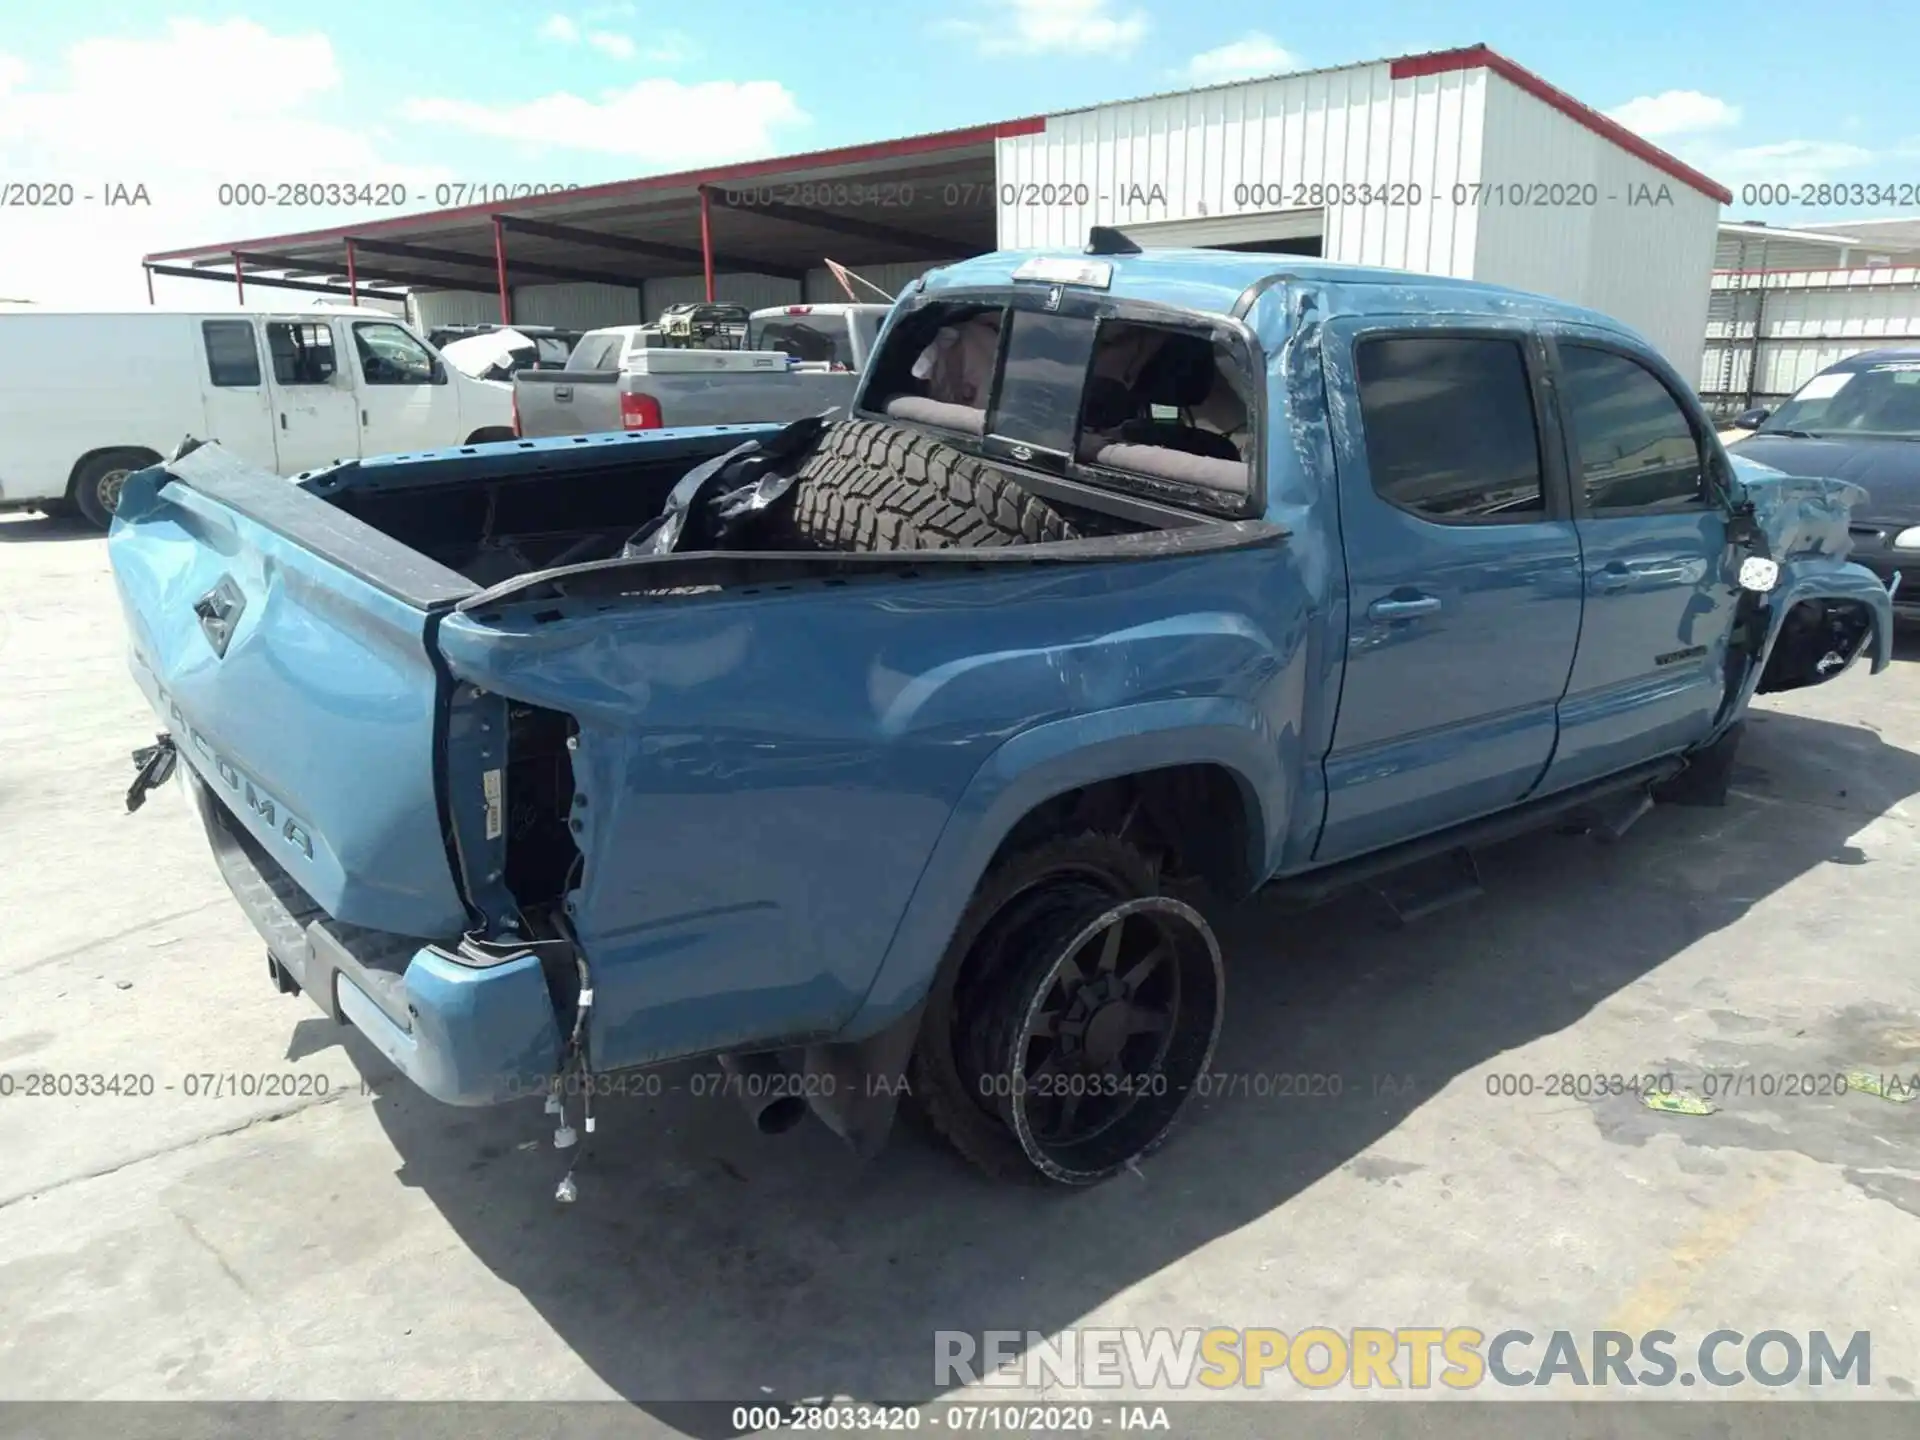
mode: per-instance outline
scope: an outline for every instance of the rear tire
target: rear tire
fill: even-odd
[[[1218,945],[1202,917],[1181,902],[1157,893],[1155,871],[1134,848],[1110,836],[1083,833],[1005,858],[990,871],[963,917],[931,993],[912,1062],[912,1091],[935,1132],[977,1167],[997,1178],[1025,1177],[1073,1187],[1094,1183],[1133,1163],[1160,1145],[1210,1062],[1222,1014],[1223,982]]]
[[[70,493],[73,505],[90,524],[103,531],[109,528],[126,478],[133,473],[159,462],[159,457],[151,452],[131,449],[108,450],[89,457],[76,469]]]
[[[818,549],[853,553],[1014,545],[1076,538],[1077,530],[1048,503],[1029,493],[1005,473],[930,436],[898,426],[869,421],[844,421],[828,427],[818,447],[797,474],[793,524],[803,543]]]

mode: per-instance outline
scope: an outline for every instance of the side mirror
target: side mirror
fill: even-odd
[[[1743,411],[1734,417],[1731,423],[1734,428],[1752,430],[1759,428],[1772,414],[1770,407],[1756,406]]]
[[[444,362],[436,357],[430,363],[430,383],[438,385],[447,383],[447,372]]]

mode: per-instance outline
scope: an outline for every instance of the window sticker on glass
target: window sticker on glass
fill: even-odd
[[[1792,397],[1796,400],[1814,400],[1828,398],[1836,394],[1852,380],[1854,372],[1838,372],[1816,376]]]

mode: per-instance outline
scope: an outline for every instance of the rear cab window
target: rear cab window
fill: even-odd
[[[932,302],[896,318],[861,399],[861,411],[942,432],[983,457],[1096,489],[1223,515],[1257,513],[1257,374],[1251,341],[1226,321],[1161,307],[1113,300],[1098,293],[1024,286],[992,304],[957,296]]]
[[[751,322],[746,342],[746,349],[781,352],[798,361],[825,364],[836,370],[852,370],[855,366],[855,355],[847,315],[841,312],[816,313],[805,307],[796,307],[780,315],[762,317]]]
[[[622,339],[619,334],[589,333],[582,338],[565,365],[568,369],[580,371],[618,368]]]

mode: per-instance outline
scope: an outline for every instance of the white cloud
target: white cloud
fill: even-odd
[[[78,195],[98,194],[108,185],[145,186],[151,205],[119,208],[81,200],[72,207],[11,212],[0,257],[0,293],[55,303],[145,303],[141,254],[236,236],[281,233],[338,223],[348,211],[307,208],[267,210],[219,205],[218,186],[229,181],[402,182],[416,195],[427,194],[445,171],[395,163],[378,133],[340,122],[342,76],[331,43],[323,33],[279,34],[248,18],[213,23],[175,18],[156,36],[115,35],[79,41],[55,64],[30,74],[18,58],[0,56],[0,174],[72,182]],[[160,288],[202,305],[225,305],[232,293],[212,284],[162,281]],[[158,78],[165,95],[161,103],[143,103]]]
[[[688,84],[665,78],[649,78],[590,99],[565,91],[517,104],[493,105],[460,99],[426,98],[410,100],[401,108],[404,118],[418,124],[437,125],[500,140],[519,141],[536,134],[552,146],[617,155],[654,165],[693,165],[766,154],[777,148],[776,133],[804,125],[809,119],[787,87],[772,81],[710,81]]]
[[[1609,117],[1639,135],[1649,139],[1728,128],[1738,124],[1742,113],[1740,108],[1711,95],[1689,90],[1669,90],[1656,95],[1637,97],[1608,112]]]
[[[627,36],[616,32],[594,31],[587,34],[587,42],[595,49],[612,58],[620,60],[631,60],[637,52],[635,42]]]
[[[578,43],[581,37],[579,29],[575,22],[565,15],[553,14],[539,28],[538,34],[542,38],[568,44]]]
[[[1771,181],[1794,185],[1830,179],[1836,172],[1856,169],[1876,160],[1875,151],[1843,142],[1806,140],[1792,140],[1726,150],[1706,162],[1714,167],[1707,173],[1736,180]]]
[[[1186,78],[1197,84],[1205,85],[1286,72],[1300,68],[1300,59],[1264,33],[1255,31],[1213,49],[1194,55],[1187,63],[1182,72]]]
[[[700,53],[699,48],[693,40],[682,32],[666,31],[652,34],[643,53],[645,59],[656,64],[673,65],[685,63],[697,57]]]
[[[981,17],[944,21],[941,29],[971,41],[984,54],[1013,54],[1036,55],[1053,53],[1120,56],[1132,53],[1148,30],[1146,13],[1136,9],[1121,13],[1112,8],[1116,0],[984,0],[988,7]]]

